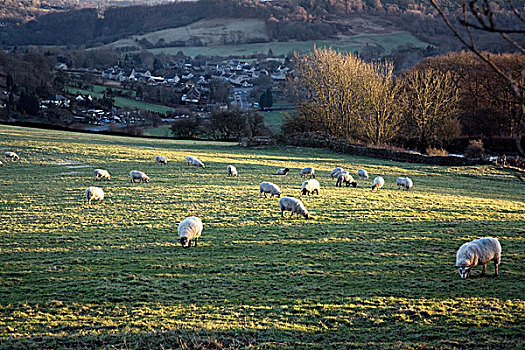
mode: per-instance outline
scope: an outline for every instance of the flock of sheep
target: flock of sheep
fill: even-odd
[[[466,279],[471,276],[472,268],[478,265],[483,265],[482,275],[485,274],[487,264],[493,260],[495,264],[495,276],[497,276],[501,257],[501,246],[497,238],[485,237],[463,244],[458,250],[456,256],[456,266],[462,279]],[[262,182],[259,186],[259,196],[270,194],[270,198],[276,195],[279,199],[279,206],[283,219],[285,211],[290,211],[290,218],[294,215],[302,215],[305,219],[309,219],[309,213],[301,200],[297,198],[284,196],[280,198],[282,192],[278,186],[270,182]],[[197,247],[197,242],[202,233],[203,223],[198,217],[192,216],[182,220],[178,226],[179,241],[183,248],[191,247],[191,240]],[[302,183],[301,189],[302,195],[319,195],[320,187],[319,181],[315,179],[315,169],[311,167],[305,167],[300,172],[301,178],[310,177]],[[357,187],[357,183],[349,172],[340,167],[331,170],[330,177],[336,180],[336,187],[342,187],[343,182],[347,186]],[[85,198],[90,205],[94,201],[104,201],[104,191],[101,187],[90,186],[85,191]],[[150,179],[143,171],[133,170],[129,174],[131,183],[140,182],[148,183]],[[111,175],[107,170],[95,168],[93,180],[111,180]],[[396,182],[398,187],[409,191],[413,186],[413,181],[407,177],[399,177]],[[192,165],[198,167],[205,168],[204,163],[194,156],[186,156],[187,166]],[[373,179],[372,191],[378,190],[384,186],[385,181],[380,175]],[[5,152],[5,161],[19,161],[20,157],[14,152]],[[228,165],[227,170],[228,176],[238,176],[238,172],[235,166]],[[156,164],[167,165],[167,158],[159,155],[155,157]],[[370,178],[365,169],[359,169],[357,173],[358,177],[364,179]],[[281,168],[274,174],[283,176],[289,174],[289,168]],[[4,166],[1,160],[0,166]]]

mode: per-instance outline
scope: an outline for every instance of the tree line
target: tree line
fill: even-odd
[[[431,148],[443,148],[460,136],[471,138],[497,137],[510,138],[520,143],[525,133],[513,117],[520,107],[506,83],[483,62],[470,53],[462,52],[449,54],[424,60],[411,69],[395,76],[390,62],[367,63],[354,54],[345,54],[324,48],[315,50],[308,55],[296,57],[296,67],[299,73],[292,83],[299,108],[297,114],[288,117],[283,127],[284,134],[289,135],[305,132],[317,131],[355,143],[417,147],[423,152]],[[525,63],[525,56],[517,54],[494,55],[496,60],[515,76],[523,78]]]

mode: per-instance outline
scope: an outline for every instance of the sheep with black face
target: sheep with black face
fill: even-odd
[[[203,229],[203,225],[201,220],[198,217],[192,216],[184,219],[178,226],[179,241],[183,248],[187,248],[191,247],[191,241],[194,240],[195,242],[195,246],[196,248],[198,239],[201,235]]]

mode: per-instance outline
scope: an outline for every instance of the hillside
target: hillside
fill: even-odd
[[[425,4],[412,0],[337,1],[315,0],[304,3],[297,0],[263,2],[252,0],[201,0],[195,1],[167,3],[154,6],[109,7],[101,13],[97,9],[89,8],[41,16],[35,21],[19,26],[8,26],[0,34],[0,45],[7,47],[29,45],[61,45],[86,47],[93,47],[107,44],[120,40],[133,40],[140,37],[148,48],[168,46],[165,41],[154,41],[160,30],[167,40],[175,40],[178,46],[188,46],[205,45],[209,38],[201,42],[194,42],[190,36],[179,33],[176,28],[186,27],[203,20],[212,21],[219,19],[227,21],[231,19],[257,20],[265,23],[265,32],[262,37],[258,34],[254,37],[247,31],[240,33],[241,37],[226,38],[233,33],[221,30],[219,37],[210,39],[213,43],[227,38],[228,43],[249,43],[253,40],[262,40],[283,42],[332,39],[340,35],[365,34],[374,29],[375,24],[389,23],[388,32],[407,31],[420,40],[436,46],[445,51],[461,49],[460,45],[433,10],[430,4]],[[478,39],[480,49],[497,52],[504,52],[510,50],[503,40],[493,35],[481,35]],[[508,28],[521,28],[522,24],[518,17],[511,15],[512,11],[502,2],[496,21],[505,22]],[[153,43],[143,36],[152,36]],[[452,14],[457,8],[449,7]],[[370,19],[360,23],[365,16]],[[256,27],[256,32],[260,32],[260,27]]]
[[[238,349],[419,348],[431,349],[520,348],[524,346],[525,300],[524,206],[525,186],[507,171],[489,166],[454,168],[401,163],[342,155],[325,150],[278,146],[244,149],[232,143],[159,140],[83,134],[0,126],[1,151],[17,151],[22,161],[0,167],[0,263],[0,348],[193,348]],[[489,235],[498,237],[504,250],[498,279],[493,277],[494,265],[489,263],[486,277],[480,277],[481,266],[475,267],[472,279],[461,280],[454,266],[457,248],[469,240]],[[312,219],[281,219],[277,198],[260,198],[257,191],[260,181],[271,181],[279,185],[285,195],[300,197],[300,168],[314,165],[321,188],[320,196],[302,197]],[[370,191],[371,180],[358,180],[358,188],[336,188],[328,173],[337,165],[355,172],[359,167],[386,178],[385,188],[378,192]],[[197,247],[183,250],[178,242],[177,225],[185,216],[199,215],[205,226]],[[86,187],[96,185],[106,192],[104,203],[89,205],[82,202]],[[145,171],[152,179],[148,184],[131,184],[127,173],[134,169]],[[415,181],[412,191],[397,190],[395,180],[399,175],[408,175]],[[109,169],[111,181],[93,182],[93,168]],[[205,169],[185,166],[185,155],[197,155],[206,165]],[[225,171],[228,164],[236,165],[240,177],[230,179]],[[167,167],[153,163],[158,153],[168,157]],[[272,176],[278,167],[290,167],[288,176]]]

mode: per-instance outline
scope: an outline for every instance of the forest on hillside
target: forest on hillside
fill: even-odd
[[[0,35],[0,44],[5,47],[17,45],[64,45],[72,47],[91,47],[111,42],[129,36],[169,28],[181,27],[203,19],[226,18],[253,18],[266,21],[269,41],[310,40],[332,38],[339,34],[351,33],[354,28],[350,19],[365,16],[372,20],[387,21],[390,30],[407,30],[420,39],[439,47],[444,51],[455,50],[461,47],[432,9],[430,3],[412,0],[282,0],[271,2],[263,2],[251,0],[200,0],[195,2],[176,2],[153,6],[109,7],[101,17],[97,9],[89,8],[64,12],[51,13],[23,25],[8,25]],[[484,34],[479,38],[480,49],[496,52],[512,51],[499,37],[489,34]],[[495,21],[504,22],[509,28],[520,28],[522,23],[502,1],[496,12]],[[454,13],[457,9],[449,8],[452,19],[457,19]]]

